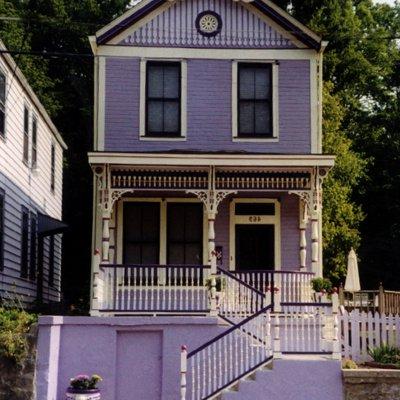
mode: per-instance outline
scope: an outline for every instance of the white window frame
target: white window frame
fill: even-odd
[[[274,60],[253,60],[232,60],[232,94],[231,92],[232,99],[232,140],[235,142],[279,142],[279,64]],[[261,137],[254,138],[248,137],[239,137],[238,130],[238,64],[241,63],[272,64],[272,133],[272,137],[260,138]]]
[[[140,88],[139,133],[139,139],[149,141],[185,141],[187,136],[187,60],[177,59],[148,59],[142,58],[140,61]],[[146,70],[148,61],[171,62],[180,62],[181,66],[181,113],[181,133],[179,137],[152,137],[146,136]]]
[[[126,202],[145,202],[160,203],[160,230],[159,235],[160,239],[159,248],[159,261],[160,265],[167,265],[167,203],[201,203],[201,201],[195,198],[161,198],[157,197],[151,198],[147,197],[145,198],[127,197],[119,200],[117,204],[116,221],[117,219],[116,228],[116,238],[115,242],[116,248],[116,256],[117,264],[123,264],[123,242],[124,244],[123,235],[123,204]],[[209,265],[208,254],[208,224],[207,215],[204,211],[204,205],[203,208],[203,252],[202,256],[203,265]]]
[[[281,206],[278,199],[243,198],[232,199],[230,203],[229,218],[230,223],[229,234],[229,270],[233,272],[236,268],[236,233],[235,226],[240,224],[269,225],[274,225],[274,258],[275,270],[281,270]],[[235,215],[235,205],[238,203],[273,203],[275,206],[275,215]]]

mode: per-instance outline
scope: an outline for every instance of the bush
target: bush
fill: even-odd
[[[27,358],[29,349],[28,340],[27,335],[31,327],[37,320],[37,316],[22,310],[0,308],[0,356],[8,359],[20,365]]]
[[[390,346],[385,344],[378,347],[374,348],[368,350],[369,355],[373,358],[374,361],[379,363],[386,364],[394,364],[400,367],[400,348],[394,346]]]
[[[353,360],[349,359],[344,359],[342,363],[342,368],[345,369],[357,369],[358,367],[356,363]]]
[[[312,287],[315,292],[322,292],[331,293],[333,288],[332,289],[332,284],[330,280],[325,278],[315,278],[310,282],[312,283]]]
[[[98,375],[95,374],[90,377],[87,375],[78,375],[70,380],[70,387],[74,389],[81,390],[86,390],[97,389],[97,386],[98,382],[102,381],[102,378]]]

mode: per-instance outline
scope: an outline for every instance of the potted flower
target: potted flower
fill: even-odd
[[[315,301],[319,302],[328,300],[327,299],[327,294],[333,293],[332,292],[332,284],[330,280],[326,278],[324,278],[318,277],[320,278],[316,278],[311,281],[312,287],[315,293]]]
[[[66,400],[99,400],[101,397],[100,391],[97,387],[97,385],[102,379],[100,376],[95,374],[90,377],[87,375],[80,374],[70,380],[70,385],[66,393]]]

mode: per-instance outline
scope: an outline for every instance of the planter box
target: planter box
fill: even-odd
[[[98,389],[84,390],[80,390],[69,388],[68,388],[66,392],[66,400],[100,400],[101,398],[100,390]]]

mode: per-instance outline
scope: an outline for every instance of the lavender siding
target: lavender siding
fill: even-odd
[[[108,58],[106,62],[105,113],[105,151],[168,151],[172,150],[201,151],[241,151],[267,153],[310,154],[310,66],[308,60],[281,60],[279,67],[279,142],[255,143],[233,142],[231,120],[231,60],[188,60],[187,140],[179,142],[163,141],[139,141],[139,119],[140,79],[138,58]]]
[[[295,48],[291,42],[252,12],[239,3],[228,0],[188,0],[181,2],[177,2],[173,4],[165,11],[161,13],[120,42],[121,45],[131,45],[169,47],[173,46],[186,47],[231,48]],[[220,15],[222,22],[222,28],[220,33],[214,37],[205,37],[197,32],[195,22],[198,14],[209,9]]]

